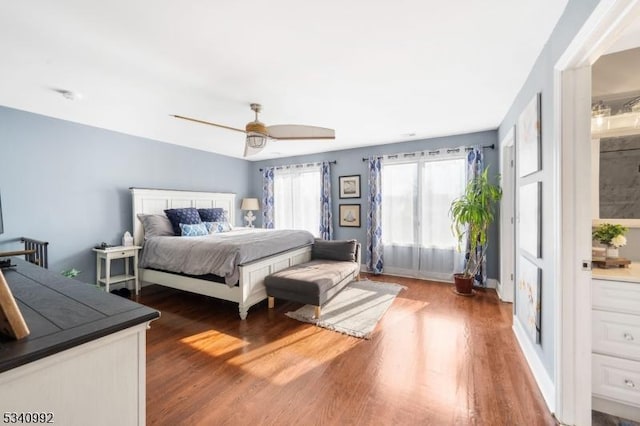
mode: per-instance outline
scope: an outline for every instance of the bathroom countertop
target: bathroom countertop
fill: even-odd
[[[621,268],[610,268],[608,269],[593,267],[592,272],[592,278],[597,279],[603,279],[616,281],[635,282],[640,283],[640,262],[632,262],[629,267]]]

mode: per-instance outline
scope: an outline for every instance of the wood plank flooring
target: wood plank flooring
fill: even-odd
[[[511,305],[500,302],[493,290],[479,291],[474,298],[455,296],[448,284],[387,276],[378,276],[371,279],[402,284],[409,288],[399,295],[378,325],[371,340],[363,340],[322,329],[290,319],[283,313],[299,308],[299,304],[276,300],[276,309],[268,310],[265,302],[250,309],[247,321],[240,321],[235,304],[158,286],[145,287],[138,301],[161,311],[162,317],[151,324],[147,337],[147,423],[151,425],[531,425],[555,425],[511,332]]]

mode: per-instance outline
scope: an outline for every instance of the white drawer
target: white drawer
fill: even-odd
[[[594,352],[627,358],[631,358],[640,361],[640,315],[621,314],[612,312],[592,310],[592,344]]]
[[[592,289],[592,304],[594,309],[609,310],[640,315],[640,283],[625,282],[619,281],[613,281],[594,279]]]
[[[622,359],[603,355],[592,354],[592,391],[595,396],[614,400],[622,403],[629,404],[640,407],[640,362]]]
[[[109,251],[108,256],[110,259],[117,259],[129,257],[133,257],[135,253],[131,250],[126,250],[118,251],[120,250],[116,251],[110,252]]]

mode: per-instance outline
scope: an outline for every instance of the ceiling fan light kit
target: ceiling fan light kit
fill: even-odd
[[[331,140],[335,139],[335,131],[331,129],[313,126],[299,125],[280,125],[266,126],[258,120],[258,113],[260,113],[262,108],[260,104],[255,103],[251,103],[250,108],[255,114],[255,120],[251,122],[247,123],[244,130],[237,128],[179,115],[171,115],[180,119],[213,126],[235,131],[246,133],[244,156],[254,155],[263,150],[266,146],[268,139],[279,140]]]
[[[254,132],[248,132],[246,138],[246,144],[250,146],[252,148],[264,148],[266,145],[267,140],[267,136],[263,134]]]
[[[251,110],[255,112],[255,120],[246,124],[245,129],[246,135],[246,145],[255,149],[261,149],[265,147],[267,142],[268,134],[266,126],[258,120],[258,113],[261,112],[261,104],[252,103],[250,106]],[[246,149],[245,151],[245,157],[247,154]]]

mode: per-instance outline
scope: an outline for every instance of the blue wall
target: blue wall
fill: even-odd
[[[560,219],[556,215],[552,190],[559,181],[559,176],[554,173],[556,159],[554,155],[554,133],[556,124],[554,118],[557,112],[553,108],[554,84],[554,66],[569,44],[597,5],[598,0],[571,0],[531,71],[526,81],[509,110],[499,128],[499,141],[503,138],[516,122],[520,113],[535,94],[541,91],[542,107],[542,170],[520,180],[519,185],[541,180],[543,189],[542,210],[542,258],[536,262],[542,270],[542,288],[541,311],[542,340],[541,345],[533,344],[552,381],[555,369],[554,358],[555,350],[554,341],[556,290],[558,283],[554,282],[555,270],[554,266],[555,258],[560,254],[555,252],[556,241],[559,236],[554,233]],[[526,320],[516,305],[516,317],[526,329]],[[516,285],[516,292],[520,291]]]
[[[403,153],[442,148],[476,145],[486,145],[497,144],[497,133],[493,131],[482,132],[414,141],[335,151],[318,154],[292,157],[257,162],[251,163],[251,195],[262,199],[262,178],[259,169],[268,166],[337,160],[337,164],[331,166],[332,180],[332,201],[334,224],[334,239],[349,239],[354,238],[366,245],[366,216],[367,212],[366,195],[369,190],[367,179],[368,174],[367,165],[362,158],[374,155]],[[338,225],[338,211],[340,203],[345,204],[361,204],[361,221],[361,228],[342,227]],[[487,257],[487,274],[489,278],[498,278],[499,270],[499,246],[498,229],[499,219],[490,230],[490,241],[491,247]],[[339,199],[338,186],[339,176],[361,175],[361,199]],[[492,174],[496,175],[499,171],[499,150],[485,149],[485,163],[490,166]],[[257,217],[257,226],[261,226],[261,217]]]
[[[50,269],[57,271],[73,267],[83,271],[78,278],[88,283],[95,280],[95,260],[91,247],[103,241],[117,245],[123,233],[132,228],[130,187],[156,188],[232,192],[237,194],[238,206],[243,197],[262,195],[262,181],[259,169],[267,165],[294,164],[313,161],[338,160],[332,167],[332,175],[335,239],[355,238],[365,244],[366,238],[364,198],[340,200],[338,196],[338,177],[344,175],[362,175],[362,196],[368,192],[366,163],[361,158],[374,154],[389,154],[476,144],[488,145],[496,143],[496,132],[492,131],[346,150],[275,160],[251,162],[97,128],[0,106],[0,192],[2,199],[5,233],[0,236],[0,250],[20,248],[19,237],[25,236],[50,242]],[[362,203],[362,228],[344,228],[337,226],[338,208],[341,203]],[[498,233],[494,225],[490,236],[494,249],[488,254],[488,277],[498,277]],[[498,150],[485,150],[487,164],[491,165],[495,174],[498,170]],[[242,216],[237,214],[239,225]]]
[[[5,232],[0,237],[0,251],[21,247],[15,240],[22,236],[49,241],[50,269],[57,271],[73,267],[83,271],[78,279],[87,282],[95,281],[95,259],[91,247],[103,241],[114,244],[120,242],[122,234],[127,230],[132,231],[132,211],[129,187],[235,192],[239,203],[247,195],[249,168],[247,161],[128,135],[12,109],[0,107],[0,186]]]

